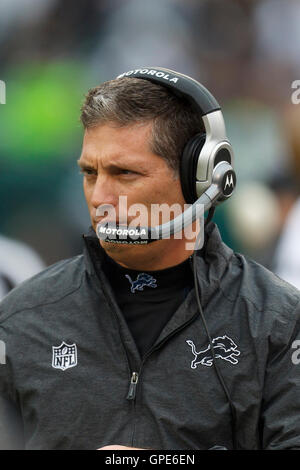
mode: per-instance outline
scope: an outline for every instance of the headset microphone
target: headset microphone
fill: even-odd
[[[234,170],[228,162],[219,162],[213,170],[212,183],[206,191],[186,210],[175,218],[164,224],[154,227],[126,227],[123,225],[119,225],[112,223],[98,223],[96,229],[97,237],[107,242],[123,244],[148,244],[157,240],[167,238],[189,226],[205,212],[218,203],[231,196],[236,184],[236,178]]]

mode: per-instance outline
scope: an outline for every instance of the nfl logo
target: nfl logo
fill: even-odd
[[[69,368],[73,367],[77,365],[77,348],[76,344],[69,345],[62,341],[62,344],[58,347],[53,346],[52,349],[53,353],[52,358],[52,367],[58,369],[65,370]]]

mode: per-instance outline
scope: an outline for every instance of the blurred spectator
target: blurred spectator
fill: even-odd
[[[291,166],[296,183],[297,197],[287,217],[275,254],[274,263],[274,270],[278,275],[300,289],[300,135],[299,131],[300,119],[300,108],[296,105],[290,105],[285,111],[283,120],[286,133],[286,139],[289,144],[292,157],[292,161]]]
[[[23,243],[0,235],[0,299],[18,284],[42,270],[46,267],[41,259],[30,247]]]
[[[282,169],[277,168],[275,173],[266,181],[267,185],[271,190],[276,197],[279,209],[279,217],[280,215],[279,223],[280,231],[279,236],[283,229],[285,225],[289,214],[298,197],[300,188],[299,184],[296,180],[293,174]]]
[[[289,214],[278,245],[275,256],[275,272],[283,279],[289,282],[300,289],[300,197],[292,208]]]
[[[254,181],[241,183],[237,189],[227,210],[228,218],[231,224],[232,229],[232,233],[239,247],[238,251],[241,251],[265,266],[270,267],[272,255],[279,231],[280,215],[280,208],[274,193],[269,189],[265,183]]]

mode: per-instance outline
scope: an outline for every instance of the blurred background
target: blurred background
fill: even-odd
[[[300,246],[298,234],[300,230],[300,105],[292,104],[293,82],[300,79],[299,45],[300,41],[300,0],[132,0],[0,0],[0,79],[6,83],[6,104],[0,104],[0,297],[18,282],[58,260],[78,254],[82,249],[82,235],[89,226],[89,217],[82,191],[82,178],[79,174],[76,162],[80,155],[83,131],[79,122],[80,107],[88,89],[127,70],[144,65],[162,66],[193,76],[210,89],[222,106],[228,135],[235,151],[235,164],[238,177],[238,186],[232,199],[217,209],[215,217],[225,242],[234,249],[253,258],[300,288]]]

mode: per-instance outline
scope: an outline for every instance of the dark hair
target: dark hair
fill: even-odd
[[[185,145],[190,138],[200,132],[204,132],[204,126],[200,111],[184,99],[176,95],[170,90],[165,87],[143,79],[125,77],[105,82],[89,91],[81,108],[81,122],[86,129],[110,122],[120,126],[125,126],[140,122],[153,122],[150,146],[152,152],[162,157],[178,176],[180,158]]]

